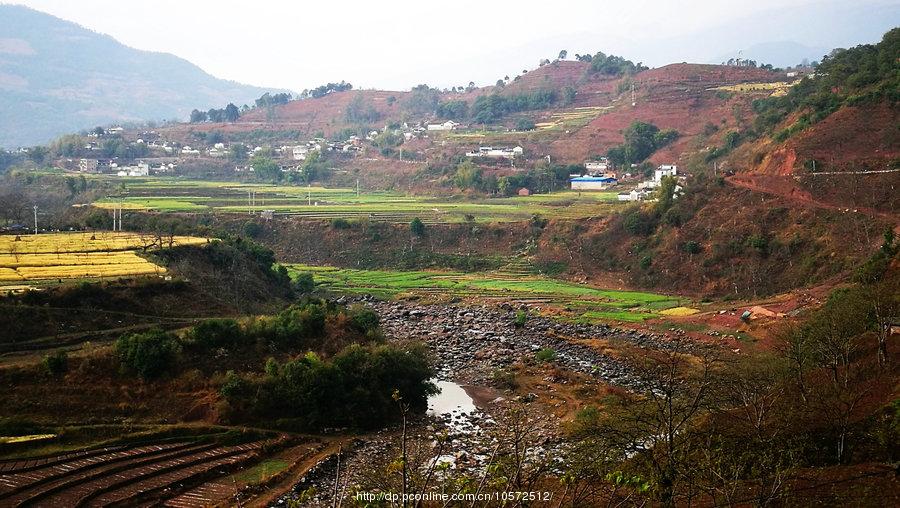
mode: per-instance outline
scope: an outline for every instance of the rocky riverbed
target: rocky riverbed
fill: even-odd
[[[362,301],[377,311],[381,317],[383,329],[389,338],[404,340],[418,340],[432,348],[437,359],[441,377],[473,384],[484,384],[495,369],[505,367],[524,356],[533,355],[541,349],[548,348],[556,352],[558,365],[570,370],[587,374],[601,381],[633,391],[643,391],[648,387],[625,362],[574,341],[586,339],[599,339],[618,341],[639,348],[692,353],[707,347],[681,337],[619,328],[601,324],[593,325],[567,323],[537,316],[530,316],[521,328],[514,325],[517,309],[507,304],[498,307],[480,306],[463,307],[440,305],[424,305],[406,302],[384,301],[362,296]]]

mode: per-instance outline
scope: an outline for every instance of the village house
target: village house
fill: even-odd
[[[655,171],[654,175],[654,179],[657,184],[660,183],[662,178],[666,176],[677,176],[677,165],[660,165]]]
[[[585,170],[590,174],[597,174],[606,172],[610,169],[610,165],[606,157],[602,157],[596,161],[586,161],[584,164]]]
[[[518,190],[517,193],[518,196],[527,196],[531,195],[531,191],[527,188],[523,187]]]
[[[618,184],[617,179],[609,177],[585,176],[575,177],[570,179],[571,190],[583,190],[587,191],[600,190],[605,190]]]
[[[513,158],[523,156],[524,150],[520,145],[513,148],[484,146],[475,151],[469,152],[465,154],[468,157],[506,158]]]
[[[427,131],[450,131],[456,129],[460,124],[457,123],[451,120],[446,121],[446,122],[438,124],[427,124]]]
[[[648,191],[644,190],[633,189],[632,191],[625,193],[619,193],[617,196],[618,201],[630,201],[632,202],[641,201],[647,198],[650,194]]]

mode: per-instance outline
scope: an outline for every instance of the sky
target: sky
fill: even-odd
[[[218,77],[249,84],[297,91],[333,81],[349,80],[357,88],[407,89],[420,83],[441,87],[464,85],[471,81],[483,85],[536,66],[541,58],[555,58],[561,48],[567,50],[571,59],[575,53],[611,52],[653,66],[682,61],[709,63],[761,43],[785,41],[799,43],[814,55],[827,49],[877,41],[883,32],[900,23],[900,0],[813,1],[809,0],[681,0],[552,1],[426,0],[343,1],[338,2],[134,0],[22,0],[10,2],[25,5],[110,35],[125,44],[138,49],[171,53],[186,59]]]

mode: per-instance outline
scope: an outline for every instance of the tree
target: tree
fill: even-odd
[[[224,109],[224,119],[228,122],[235,122],[240,116],[240,112],[237,107],[237,106],[230,102]]]
[[[205,112],[195,109],[190,112],[190,120],[189,118],[190,123],[199,123],[207,121],[209,115]]]
[[[34,164],[38,165],[42,165],[46,160],[49,154],[49,149],[44,146],[35,146],[27,149],[27,156]]]
[[[568,54],[567,52],[568,51],[564,49],[560,51],[558,57],[559,60],[564,60],[566,59]]]
[[[256,177],[261,180],[276,182],[282,180],[282,173],[277,163],[270,158],[269,157],[257,155],[250,160],[250,165],[253,170]]]
[[[424,235],[425,231],[425,226],[423,222],[419,217],[414,217],[410,223],[410,230],[415,236],[420,236]]]
[[[235,143],[230,145],[228,149],[228,158],[233,162],[242,162],[247,160],[247,147],[241,143]]]
[[[223,122],[225,117],[224,109],[219,109],[211,108],[207,113],[208,118],[210,122],[217,123]]]
[[[157,377],[171,367],[180,348],[176,338],[160,329],[154,329],[147,332],[124,335],[116,341],[115,347],[123,368],[135,372],[145,379]]]
[[[453,179],[456,186],[462,189],[476,188],[481,183],[482,177],[482,171],[470,161],[466,160],[458,165]]]

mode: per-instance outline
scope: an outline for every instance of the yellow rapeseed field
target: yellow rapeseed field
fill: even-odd
[[[52,233],[36,235],[0,235],[0,285],[6,287],[31,282],[67,279],[117,277],[162,274],[166,270],[137,254],[160,247],[160,239],[154,236],[120,232],[75,232],[71,233]],[[163,246],[205,244],[208,240],[204,238],[178,236],[171,238],[163,238]]]

